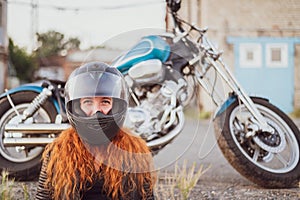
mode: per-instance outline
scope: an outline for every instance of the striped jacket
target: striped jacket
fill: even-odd
[[[37,189],[36,200],[52,200],[53,189],[45,188],[45,183],[47,179],[46,169],[49,161],[49,154],[44,160],[42,166],[39,178],[38,185]],[[97,185],[97,187],[92,187],[91,191],[81,191],[77,193],[74,199],[74,200],[85,199],[91,200],[93,199],[97,199],[110,200],[111,198],[104,194],[99,192],[99,188],[103,183],[102,181],[98,181],[95,185]],[[129,199],[136,200],[142,199],[137,191],[132,191],[129,195]],[[145,186],[147,192],[148,190],[147,197],[146,195],[146,200],[154,200],[155,198],[152,191],[151,193],[148,188],[150,187]],[[63,196],[62,199],[64,199]]]

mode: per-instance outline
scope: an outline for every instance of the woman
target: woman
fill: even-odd
[[[67,81],[65,89],[66,95],[66,112],[72,128],[62,132],[58,138],[52,143],[47,146],[43,155],[43,163],[40,175],[36,199],[154,199],[153,192],[153,187],[155,180],[151,173],[152,167],[152,159],[151,154],[145,143],[142,139],[132,135],[128,130],[120,129],[123,125],[126,114],[128,102],[128,90],[122,76],[118,70],[103,63],[95,62],[86,64],[76,69],[72,73]]]

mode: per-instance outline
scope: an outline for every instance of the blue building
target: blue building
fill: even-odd
[[[223,55],[223,59],[231,69],[238,80],[245,89],[248,94],[255,96],[260,96],[268,98],[274,104],[289,114],[296,109],[300,109],[300,13],[300,1],[296,0],[283,1],[281,0],[218,0],[183,0],[182,8],[180,14],[191,22],[195,22],[199,27],[208,27],[208,36],[216,45],[219,49],[224,51]],[[211,105],[207,97],[203,93],[201,100],[203,107],[209,110]]]

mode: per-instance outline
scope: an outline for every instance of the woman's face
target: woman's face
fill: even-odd
[[[112,108],[113,100],[111,97],[86,97],[80,99],[80,107],[84,113],[88,116],[92,116],[93,115],[97,112],[99,111],[104,114],[106,115]]]

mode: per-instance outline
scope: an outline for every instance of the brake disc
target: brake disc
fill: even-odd
[[[286,145],[286,142],[285,135],[279,127],[274,123],[268,122],[274,129],[276,131],[273,133],[269,133],[263,132],[256,134],[253,138],[254,142],[261,148],[266,151],[273,153],[277,153],[281,152],[285,149]],[[264,138],[263,134],[267,134],[266,138],[265,136]],[[275,139],[276,141],[273,140]]]

